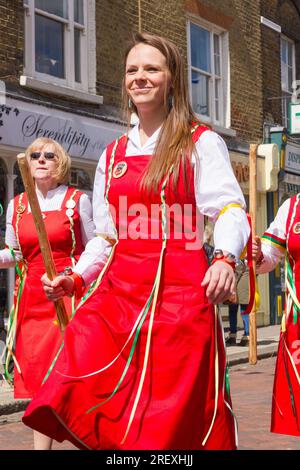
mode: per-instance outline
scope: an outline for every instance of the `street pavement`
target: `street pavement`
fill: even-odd
[[[238,422],[239,450],[300,450],[300,437],[296,437],[271,433],[270,431],[271,413],[271,405],[274,373],[276,360],[275,354],[273,357],[258,360],[257,365],[251,365],[248,363],[232,366],[230,370],[230,384],[233,407]]]
[[[230,381],[231,393],[234,411],[238,421],[239,450],[300,450],[300,438],[290,436],[274,434],[269,432],[273,381],[279,332],[279,326],[272,326],[257,329],[258,358],[257,365],[249,365],[248,360],[248,347],[232,346],[227,348],[228,361],[230,365]],[[27,402],[23,401],[13,401],[11,391],[2,383],[0,389],[0,450],[32,450],[32,430],[23,425],[21,418]],[[75,450],[74,446],[67,442],[54,444],[54,450]],[[238,332],[238,340],[243,333]]]

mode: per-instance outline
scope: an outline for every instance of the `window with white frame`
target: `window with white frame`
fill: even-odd
[[[295,70],[295,47],[294,42],[289,39],[285,37],[281,37],[281,78],[282,100],[282,123],[285,127],[289,128],[289,104],[291,101],[293,91],[292,84],[295,79],[296,75]]]
[[[84,170],[80,168],[73,168],[72,166],[71,170],[70,179],[70,183],[71,185],[79,188],[82,190],[92,190],[92,185],[90,177],[88,173]]]
[[[193,109],[201,118],[204,121],[224,127],[229,127],[227,108],[228,92],[227,88],[228,84],[229,59],[228,44],[228,34],[220,30],[213,25],[209,26],[196,23],[189,21],[188,25],[189,51],[189,71],[190,93]]]
[[[89,74],[89,67],[91,60],[91,49],[95,51],[95,47],[91,47],[91,40],[88,26],[90,21],[96,19],[89,16],[95,15],[95,9],[90,7],[95,0],[24,0],[25,16],[25,66],[24,73],[29,77],[88,92],[93,88]]]

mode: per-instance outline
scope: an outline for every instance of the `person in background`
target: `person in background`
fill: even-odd
[[[26,193],[21,193],[9,202],[7,210],[5,239],[7,248],[0,250],[0,269],[16,266],[18,274],[15,291],[15,304],[9,322],[9,330],[7,336],[7,362],[6,378],[12,381],[9,372],[9,358],[14,357],[14,398],[19,399],[31,399],[40,387],[62,343],[62,336],[58,324],[54,304],[46,298],[41,281],[41,277],[45,270],[37,234]],[[69,156],[58,142],[47,138],[38,138],[30,144],[26,151],[26,155],[35,184],[37,196],[43,216],[46,229],[50,243],[57,272],[63,271],[65,267],[73,267],[90,239],[94,237],[94,224],[92,218],[92,207],[87,195],[72,187],[67,187],[71,163]],[[34,430],[34,449],[51,449],[52,440]],[[76,299],[69,298],[66,302],[70,316]]]
[[[240,313],[242,317],[244,329],[244,333],[238,345],[241,346],[249,346],[249,314],[243,314],[248,306],[249,298],[249,274],[248,269],[244,266],[244,272],[240,276],[237,283],[237,302],[228,305],[229,323],[229,332],[228,336],[225,340],[226,346],[232,346],[237,344],[237,319],[238,311],[240,308]]]
[[[109,145],[100,158],[94,183],[94,214],[98,238],[89,242],[82,257],[90,253],[90,266],[82,268],[80,259],[75,269],[85,281],[93,279],[102,270],[97,287],[77,311],[65,332],[65,344],[50,375],[27,409],[23,419],[24,423],[60,441],[68,439],[80,448],[99,449],[236,449],[235,426],[229,393],[224,383],[226,362],[222,328],[215,305],[229,297],[235,290],[235,257],[239,257],[249,237],[249,227],[244,209],[245,201],[232,170],[227,148],[222,138],[201,124],[193,112],[189,101],[184,62],[177,47],[164,37],[144,33],[135,35],[125,54],[123,92],[129,116],[134,111],[140,120],[130,131]],[[218,251],[209,268],[198,226],[203,226],[204,215],[215,220],[214,243]],[[53,301],[74,290],[74,281],[68,276],[59,276],[52,282],[44,275],[45,292]]]
[[[206,224],[204,229],[203,240],[203,245],[207,258],[209,266],[212,263],[214,255],[213,236],[213,228],[211,224],[207,223]]]

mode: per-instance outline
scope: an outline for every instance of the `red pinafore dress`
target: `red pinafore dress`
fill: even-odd
[[[288,312],[286,304],[285,328],[281,329],[275,373],[274,382],[272,406],[272,410],[271,431],[276,433],[300,436],[300,312],[294,315],[293,306]],[[300,193],[291,199],[286,228],[287,240],[287,254],[292,270],[297,299],[300,299]]]
[[[14,366],[14,398],[31,398],[40,387],[50,366],[62,343],[62,339],[53,302],[47,300],[41,282],[41,277],[45,271],[36,230],[31,212],[28,212],[28,202],[26,192],[14,198],[14,206],[13,225],[16,233],[23,258],[23,269],[24,283],[17,312],[15,355],[19,367]],[[82,193],[70,186],[67,190],[60,210],[44,211],[44,221],[55,263],[57,272],[61,272],[67,266],[72,266],[84,249],[81,239],[80,218],[77,207],[79,199]],[[72,306],[71,299],[66,298],[66,304],[67,310],[71,316]]]
[[[107,148],[106,179],[109,183],[108,199],[115,216],[118,239],[113,256],[99,286],[77,311],[65,331],[65,344],[55,366],[46,382],[30,404],[23,418],[24,423],[59,441],[67,439],[80,448],[133,450],[194,449],[236,449],[235,426],[228,389],[224,383],[226,361],[222,328],[213,306],[209,304],[201,284],[208,266],[204,248],[189,249],[196,223],[196,209],[193,168],[188,165],[184,176],[182,167],[175,192],[172,186],[172,177],[165,185],[165,200],[169,207],[169,234],[160,266],[163,232],[157,210],[163,204],[159,194],[144,196],[140,189],[141,177],[150,159],[150,155],[125,157],[127,140],[124,135],[116,146],[115,142]],[[143,323],[134,328],[141,314],[148,309],[158,272],[160,273],[154,316],[150,307]],[[199,126],[192,136],[196,141],[207,128]],[[185,231],[181,223],[185,208],[186,212]],[[185,191],[184,178],[189,182],[190,191]],[[116,148],[114,162],[111,156]]]

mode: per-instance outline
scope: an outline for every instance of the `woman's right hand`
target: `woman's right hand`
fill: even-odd
[[[74,289],[74,281],[71,276],[59,275],[55,279],[51,281],[45,273],[41,278],[45,294],[48,299],[54,302],[60,299],[64,296],[72,296]]]
[[[257,262],[260,258],[262,253],[261,244],[261,239],[259,236],[255,236],[252,240],[252,255],[253,259]]]

